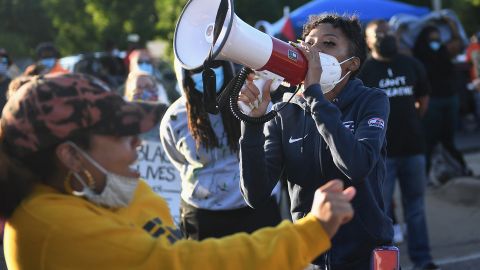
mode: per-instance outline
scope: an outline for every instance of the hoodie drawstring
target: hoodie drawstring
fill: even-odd
[[[301,142],[301,152],[303,155],[304,142],[305,138],[306,122],[305,124],[306,120],[306,109],[304,109],[304,117],[302,127],[303,125],[303,130]]]

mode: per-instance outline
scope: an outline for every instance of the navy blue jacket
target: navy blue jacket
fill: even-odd
[[[305,90],[304,97],[294,96],[291,103],[280,102],[274,105],[274,109],[285,106],[273,120],[263,125],[242,124],[242,136],[240,140],[241,155],[241,190],[248,204],[253,207],[263,204],[268,198],[282,173],[287,177],[291,204],[291,212],[294,220],[300,219],[310,211],[315,190],[328,181],[335,178],[343,179],[345,186],[355,186],[358,192],[352,202],[355,212],[353,220],[342,226],[332,240],[332,249],[325,255],[316,259],[315,264],[323,264],[327,261],[333,269],[367,269],[372,250],[376,246],[391,243],[393,232],[391,220],[385,213],[382,195],[382,187],[385,176],[386,142],[385,137],[389,112],[389,100],[383,91],[365,87],[360,80],[354,79],[349,81],[337,97],[331,102],[325,99],[318,84],[313,85]]]

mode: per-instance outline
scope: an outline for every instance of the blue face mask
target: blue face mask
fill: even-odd
[[[52,67],[55,65],[56,59],[54,58],[44,58],[39,61],[41,65],[42,65],[48,69],[54,68]]]
[[[0,76],[6,75],[8,70],[8,65],[9,64],[5,63],[0,62]]]
[[[441,43],[437,41],[430,41],[429,43],[429,47],[434,51],[438,51],[440,49],[441,45]]]
[[[219,68],[214,68],[213,71],[215,72],[216,78],[216,93],[219,93],[222,89],[222,87],[224,83],[224,79],[223,68],[221,67],[217,67]],[[191,77],[194,82],[195,87],[199,92],[203,93],[204,89],[203,85],[202,72],[191,75]]]
[[[138,66],[138,68],[142,71],[152,75],[154,70],[153,67],[153,65],[148,63],[140,63]]]

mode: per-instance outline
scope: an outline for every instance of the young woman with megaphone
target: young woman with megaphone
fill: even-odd
[[[316,188],[332,178],[341,178],[346,186],[355,186],[359,195],[352,201],[356,213],[351,223],[345,225],[333,239],[332,249],[316,259],[313,263],[322,269],[340,269],[365,270],[370,269],[372,253],[376,247],[390,244],[393,236],[392,224],[385,212],[381,191],[382,184],[385,174],[386,142],[385,138],[389,108],[388,98],[382,91],[366,87],[355,76],[366,56],[366,47],[358,19],[329,14],[318,16],[312,16],[304,27],[303,40],[296,45],[308,61],[308,69],[303,84],[304,90],[294,96],[284,96],[284,100],[291,101],[275,104],[272,110],[278,111],[274,119],[264,124],[242,123],[242,136],[240,140],[241,166],[241,187],[245,198],[252,207],[261,206],[266,200],[283,172],[289,182],[289,192],[291,199],[291,212],[294,220],[300,219],[307,214]],[[248,114],[252,117],[259,117],[265,114],[270,99],[269,82],[260,90],[253,82],[251,76],[239,95],[239,101],[248,104],[255,104],[261,91],[263,91],[262,99]]]

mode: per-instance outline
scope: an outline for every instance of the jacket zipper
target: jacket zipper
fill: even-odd
[[[319,153],[318,151],[319,158],[319,162],[321,173],[321,179],[325,180],[326,175],[325,174],[323,166],[323,161],[322,163],[323,157],[322,159],[323,145],[323,140],[320,134],[319,139]]]
[[[320,172],[321,179],[325,180],[325,174],[323,166],[322,158],[323,146],[323,140],[321,135],[317,138],[319,138],[319,149],[318,154],[319,158],[319,162],[321,173]],[[328,251],[322,256],[324,257],[325,269],[326,270],[330,270],[330,264],[329,259],[330,261],[329,251]]]

